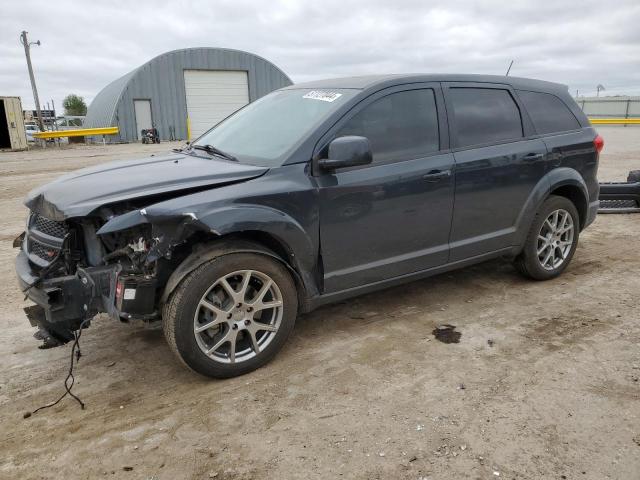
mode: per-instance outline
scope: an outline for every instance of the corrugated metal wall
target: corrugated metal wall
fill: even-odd
[[[135,73],[137,69],[110,83],[97,94],[89,107],[83,124],[85,128],[90,128],[111,126],[115,126],[114,121],[115,111],[123,90],[126,86],[129,80]]]
[[[272,91],[292,84],[288,76],[273,64],[262,58],[247,52],[227,49],[205,48],[196,48],[173,51],[160,55],[135,70],[111,83],[99,93],[89,107],[85,123],[87,127],[117,126],[121,129],[116,141],[136,141],[136,125],[134,109],[134,99],[149,99],[151,103],[153,121],[162,139],[185,139],[187,135],[186,117],[187,112],[183,70],[187,69],[216,70],[243,70],[248,72],[250,102]]]

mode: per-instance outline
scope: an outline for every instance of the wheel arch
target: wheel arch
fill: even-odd
[[[547,196],[552,195],[556,195],[564,197],[572,201],[578,211],[580,219],[580,229],[584,228],[586,224],[588,213],[589,196],[587,186],[583,178],[579,172],[572,168],[565,167],[554,169],[547,175],[549,182],[549,192]]]
[[[154,243],[147,257],[147,261],[153,261],[161,258],[170,259],[178,253],[180,261],[170,273],[159,301],[160,305],[164,304],[169,296],[187,274],[205,262],[222,255],[239,252],[250,252],[270,256],[283,264],[293,275],[298,292],[302,292],[299,303],[305,311],[310,298],[318,296],[320,283],[318,257],[318,230],[313,217],[308,218],[306,228],[288,214],[267,206],[246,204],[231,204],[204,210],[180,208],[174,209],[151,207],[126,213],[115,218],[100,229],[98,234],[122,230],[144,223],[151,224]]]
[[[566,184],[564,185],[557,186],[550,192],[549,196],[553,195],[566,198],[572,202],[578,211],[580,223],[580,229],[584,228],[587,219],[588,211],[588,203],[585,194],[578,186],[571,184]]]
[[[308,287],[300,272],[292,260],[292,254],[289,248],[274,236],[264,231],[249,230],[220,236],[211,234],[206,237],[196,237],[196,239],[187,239],[187,245],[193,250],[171,273],[164,287],[160,300],[161,305],[167,301],[172,293],[189,273],[210,260],[234,253],[251,253],[268,256],[284,266],[290,273],[296,286],[299,306],[300,310],[307,311],[310,297]]]
[[[551,170],[540,180],[532,190],[520,213],[516,225],[517,230],[514,250],[514,254],[518,254],[524,244],[532,221],[536,213],[547,198],[551,195],[563,196],[573,202],[579,213],[581,230],[586,224],[588,213],[588,190],[585,182],[579,172],[572,168],[564,167]]]

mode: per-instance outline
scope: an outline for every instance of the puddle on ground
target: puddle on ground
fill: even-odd
[[[459,343],[461,336],[461,332],[455,331],[456,327],[448,324],[444,324],[436,327],[432,332],[432,333],[438,341],[448,344],[453,343]]]

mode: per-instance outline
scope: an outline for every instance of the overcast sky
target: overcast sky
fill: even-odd
[[[20,95],[24,108],[34,108],[23,48],[18,39],[21,30],[28,30],[31,41],[40,40],[42,45],[31,50],[41,104],[53,99],[59,108],[66,93],[78,93],[89,102],[108,83],[165,51],[188,47],[223,47],[245,50],[263,56],[281,68],[296,82],[326,77],[382,73],[427,72],[504,74],[511,59],[516,60],[510,74],[568,83],[573,94],[594,94],[597,84],[604,84],[607,94],[640,94],[640,0],[520,1],[327,0],[321,2],[285,0],[257,1],[242,0],[216,1],[112,1],[99,3],[64,0],[28,1],[0,0],[0,95]]]

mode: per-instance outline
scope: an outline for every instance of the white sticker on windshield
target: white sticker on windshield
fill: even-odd
[[[303,96],[303,98],[310,99],[318,100],[328,102],[332,102],[339,98],[343,94],[329,91],[311,91]]]

